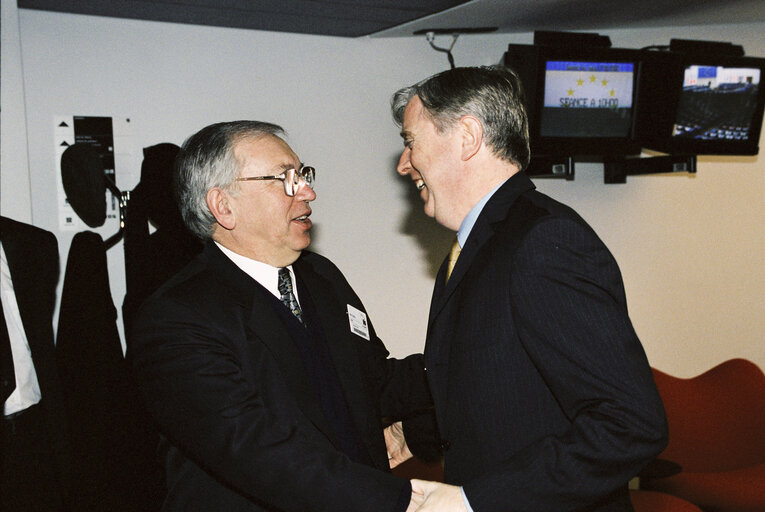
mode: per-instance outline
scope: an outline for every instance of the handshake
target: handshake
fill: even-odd
[[[412,492],[411,500],[405,512],[468,512],[464,497],[460,487],[437,482],[414,479],[411,480]],[[397,422],[384,429],[384,433],[388,454],[389,461],[391,469],[406,461],[413,456],[406,443],[401,422]]]

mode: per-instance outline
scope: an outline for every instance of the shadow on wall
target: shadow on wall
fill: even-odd
[[[455,233],[437,223],[434,219],[429,217],[424,213],[422,200],[418,191],[409,177],[399,177],[397,182],[408,209],[399,229],[401,233],[415,238],[422,251],[422,256],[426,263],[428,273],[434,280],[441,265],[448,253],[455,237]],[[398,155],[391,160],[391,168],[395,169],[398,162]]]

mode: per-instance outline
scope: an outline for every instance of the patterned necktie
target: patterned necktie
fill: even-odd
[[[447,284],[450,277],[461,252],[461,248],[457,239],[456,238],[450,250],[447,270],[446,277]]]
[[[295,317],[302,323],[302,312],[299,304],[293,292],[292,282],[289,270],[286,268],[280,268],[278,271],[278,289],[281,295],[281,300],[284,305],[288,307]]]

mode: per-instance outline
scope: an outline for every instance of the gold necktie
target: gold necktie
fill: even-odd
[[[457,261],[461,252],[461,248],[457,239],[456,238],[450,250],[446,278],[446,282],[448,282]]]

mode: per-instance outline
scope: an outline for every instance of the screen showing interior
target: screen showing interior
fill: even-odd
[[[749,139],[753,116],[757,106],[758,92],[760,81],[760,69],[692,65],[685,69],[684,82],[675,123],[673,129],[673,136],[703,140],[736,141],[744,141]]]
[[[598,138],[604,137],[623,138],[629,136],[632,124],[633,110],[633,93],[635,70],[635,63],[576,61],[556,61],[546,61],[545,76],[544,100],[540,121],[540,132],[542,136]]]

